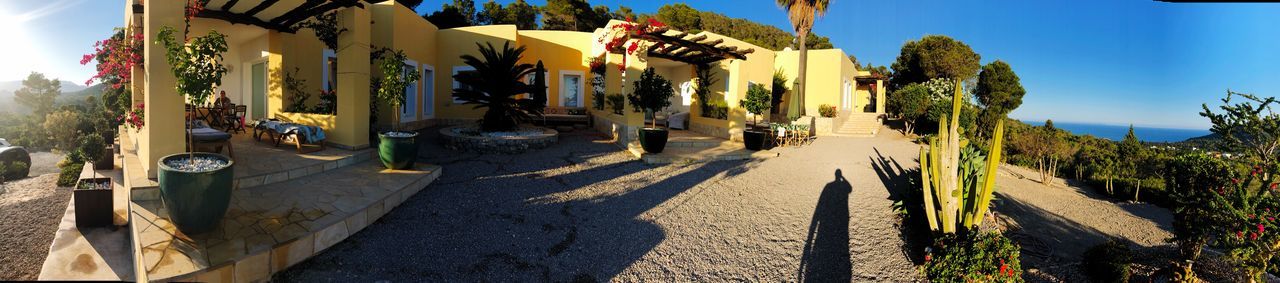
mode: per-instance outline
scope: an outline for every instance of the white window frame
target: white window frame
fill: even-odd
[[[321,60],[322,60],[322,88],[326,91],[334,91],[330,86],[331,84],[336,86],[336,82],[331,82],[330,79],[331,76],[330,71],[331,67],[329,63],[331,58],[336,59],[336,54],[334,50],[330,49],[325,49],[323,52]]]
[[[422,119],[430,119],[435,117],[435,70],[433,66],[428,64],[422,64],[422,77],[420,81],[422,85],[420,89],[422,94]],[[427,84],[429,79],[430,85]]]
[[[854,87],[852,83],[849,79],[844,79],[842,87],[842,104],[841,110],[851,111],[852,109],[854,97]]]
[[[468,66],[454,66],[452,71],[452,75],[450,79],[452,83],[452,89],[456,89],[461,88],[461,85],[454,76],[455,76],[461,72],[468,71],[475,71],[474,67]],[[453,104],[461,105],[466,102],[458,99],[458,98],[451,95],[451,100]]]
[[[403,122],[416,121],[417,119],[418,98],[420,91],[420,86],[416,83],[405,86],[415,88],[413,91],[406,89],[406,100],[400,109],[400,121]],[[403,63],[404,67],[417,69],[419,66],[415,60],[407,59]]]
[[[558,76],[560,87],[559,91],[560,101],[560,106],[567,107],[567,100],[564,96],[564,90],[567,88],[564,86],[565,76],[574,75],[578,76],[579,87],[577,89],[577,93],[575,97],[576,107],[584,107],[584,100],[586,80],[585,72],[576,70],[561,70]]]

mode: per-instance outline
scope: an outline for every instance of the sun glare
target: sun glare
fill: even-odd
[[[11,10],[0,8],[0,27],[5,27],[0,29],[0,40],[7,42],[0,45],[0,80],[12,80],[25,78],[31,71],[40,71],[39,59],[44,57],[37,47],[35,42],[27,34],[30,22],[20,15],[16,15]]]

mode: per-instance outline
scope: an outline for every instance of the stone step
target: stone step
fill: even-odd
[[[214,231],[193,235],[184,235],[177,231],[168,219],[168,214],[159,201],[136,201],[131,203],[132,247],[136,257],[137,281],[258,282],[268,280],[270,276],[319,253],[361,230],[427,186],[441,175],[441,166],[420,163],[414,170],[387,170],[377,160],[367,160],[352,165],[326,171],[318,176],[241,189],[233,192],[231,205],[222,221]]]
[[[353,165],[371,160],[377,155],[376,151],[367,150],[354,151],[345,156],[333,157],[329,160],[304,160],[309,163],[267,172],[258,172],[245,176],[235,176],[233,183],[233,189],[249,188],[293,180]],[[131,199],[137,201],[159,200],[158,184],[150,180],[145,180],[152,186],[134,187],[131,194]],[[247,164],[237,164],[234,166],[250,166]],[[135,165],[131,168],[140,168]]]

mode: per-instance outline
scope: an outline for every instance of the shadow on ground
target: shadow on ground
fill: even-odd
[[[471,281],[526,282],[530,281],[583,282],[609,281],[667,238],[662,228],[638,217],[683,193],[697,193],[698,185],[718,175],[732,175],[744,172],[756,164],[749,162],[717,162],[687,165],[651,166],[638,161],[595,132],[564,133],[557,144],[545,149],[517,155],[486,155],[458,152],[442,148],[436,142],[438,128],[428,128],[420,136],[420,161],[443,166],[442,177],[364,230],[315,257],[277,275],[274,279],[282,281]]]
[[[898,224],[900,237],[904,244],[902,253],[916,265],[923,264],[923,249],[930,244],[930,232],[927,227],[927,220],[920,216],[924,214],[919,187],[919,168],[905,169],[894,157],[885,157],[878,149],[874,149],[875,157],[868,157],[873,169],[889,193],[889,199],[896,204],[895,210],[906,212],[906,216],[900,219]]]
[[[852,191],[852,186],[844,177],[841,170],[837,169],[833,180],[825,185],[818,200],[808,232],[797,278],[802,282],[850,282],[852,266],[850,262],[849,239],[849,195]]]

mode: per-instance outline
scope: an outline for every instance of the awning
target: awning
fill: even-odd
[[[750,48],[741,51],[735,46],[719,46],[725,41],[721,39],[709,40],[706,34],[694,35],[664,28],[656,32],[637,35],[632,37],[657,43],[647,49],[648,56],[699,65],[711,63],[727,59],[733,59],[746,60],[746,54],[754,53],[754,49]]]
[[[364,0],[274,0],[252,1],[226,0],[210,0],[195,17],[224,20],[234,24],[247,24],[281,32],[292,33],[297,31],[297,24],[310,18],[336,10],[349,7],[362,7],[368,1]]]

